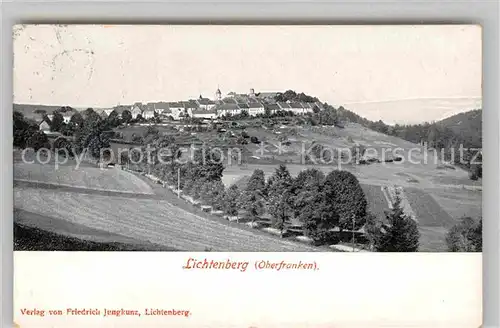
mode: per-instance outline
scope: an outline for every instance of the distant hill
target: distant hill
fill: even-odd
[[[482,109],[477,109],[457,114],[437,122],[436,121],[436,125],[452,130],[456,135],[461,137],[462,139],[466,139],[470,142],[472,147],[476,147],[478,148],[482,147]]]
[[[21,113],[27,118],[35,118],[37,114],[36,114],[35,110],[41,110],[45,111],[46,114],[51,114],[56,110],[60,109],[62,107],[60,106],[43,105],[23,104],[13,104],[13,111],[16,111]]]
[[[82,111],[88,108],[86,107],[78,107],[64,106],[52,105],[30,104],[17,104],[13,103],[13,111],[22,113],[26,118],[32,119],[36,117],[40,111],[44,111],[44,114],[50,115],[57,110],[71,110]],[[92,108],[95,110],[98,108]]]
[[[436,122],[464,111],[482,107],[482,99],[475,97],[464,97],[462,98],[434,98],[412,99],[407,99],[387,101],[360,103],[344,104],[345,107],[372,121],[377,121],[381,119],[386,123],[391,125],[400,124],[406,125],[423,123],[423,119],[429,122]]]

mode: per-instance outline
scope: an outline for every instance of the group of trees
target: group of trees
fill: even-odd
[[[296,93],[296,92],[292,90],[288,90],[283,93],[279,93],[274,97],[275,101],[284,102],[290,101],[303,102],[315,102],[320,101],[315,97],[314,97],[307,95],[303,93]]]
[[[446,241],[448,248],[450,252],[482,252],[482,218],[476,219],[469,217],[464,217],[455,225],[449,230],[446,236]]]
[[[123,118],[120,118],[116,112],[112,112],[105,120],[90,107],[82,113],[76,111],[71,117],[69,122],[65,123],[62,113],[74,110],[66,106],[58,110],[54,111],[51,121],[45,115],[45,119],[49,124],[52,132],[59,132],[65,136],[74,138],[58,138],[53,147],[72,149],[77,153],[81,153],[85,149],[89,150],[89,154],[95,158],[99,157],[101,149],[109,148],[109,140],[116,134],[111,130],[124,122]],[[36,150],[42,148],[51,148],[46,134],[39,130],[38,126],[35,121],[25,118],[22,113],[15,111],[13,115],[13,126],[14,146],[23,148],[30,147]]]
[[[93,109],[89,108],[84,112],[82,119],[78,118],[78,113],[73,115],[69,124],[74,124],[74,130],[73,134],[74,138],[74,146],[77,153],[79,153],[86,149],[91,156],[95,158],[99,158],[101,150],[110,146],[109,141],[114,135],[112,129],[121,124],[121,120],[113,113],[103,120]]]
[[[255,219],[267,211],[271,215],[274,227],[283,231],[294,217],[301,223],[304,235],[309,237],[318,244],[335,242],[339,233],[343,231],[356,231],[364,226],[372,249],[382,252],[402,251],[407,252],[418,251],[420,234],[416,222],[404,213],[398,196],[391,212],[386,213],[386,217],[383,221],[367,211],[367,201],[363,191],[356,177],[348,171],[335,170],[326,175],[317,169],[309,169],[301,171],[296,178],[292,177],[285,166],[281,165],[276,170],[266,181],[262,170],[255,170],[247,184],[246,188],[239,193],[240,197],[237,201],[233,199],[232,205],[239,204],[251,219]]]
[[[241,190],[235,184],[226,189],[221,180],[223,166],[207,161],[202,164],[189,163],[180,165],[174,163],[155,167],[153,173],[173,185],[177,184],[179,178],[182,191],[195,199],[200,200],[217,210],[221,210],[230,216],[236,216],[241,209],[252,222],[267,212],[272,218],[273,226],[283,232],[291,222],[292,218],[298,219],[302,224],[304,234],[319,244],[333,242],[338,231],[357,230],[367,224],[373,248],[378,251],[416,251],[418,246],[419,233],[415,222],[404,214],[398,202],[394,207],[393,211],[387,214],[386,224],[382,224],[371,214],[367,212],[367,202],[361,186],[355,176],[348,172],[335,170],[326,175],[317,169],[303,170],[295,179],[291,176],[286,166],[282,165],[266,180],[263,170],[255,170],[249,179],[245,188]],[[331,232],[336,227],[337,232]]]
[[[34,122],[26,119],[22,113],[15,111],[13,114],[13,147],[25,148],[29,147],[37,150],[41,148],[48,148],[48,139],[46,135],[41,131],[39,131],[37,124]]]

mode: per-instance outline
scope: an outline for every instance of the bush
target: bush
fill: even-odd
[[[244,145],[248,144],[248,142],[244,137],[240,136],[237,139],[237,144]]]
[[[482,166],[480,165],[472,165],[469,170],[469,172],[468,174],[470,179],[475,181],[482,177]]]
[[[255,136],[252,136],[250,139],[251,142],[255,144],[259,144],[260,143],[259,139]]]

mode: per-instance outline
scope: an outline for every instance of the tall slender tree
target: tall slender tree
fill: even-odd
[[[293,210],[291,189],[293,180],[288,170],[285,165],[280,165],[273,175],[269,178],[269,182],[267,187],[268,201],[268,210],[275,220],[275,227],[280,230],[282,236],[286,223],[290,220]]]
[[[245,189],[241,194],[239,202],[241,206],[247,213],[251,219],[253,224],[258,217],[264,213],[265,209],[265,179],[264,172],[258,169],[253,172]]]
[[[396,194],[395,200],[392,206],[393,207],[391,211],[386,213],[387,224],[383,224],[375,242],[375,250],[381,252],[417,252],[419,247],[419,242],[420,234],[417,223],[411,218],[405,214],[401,206],[401,199],[399,194]]]

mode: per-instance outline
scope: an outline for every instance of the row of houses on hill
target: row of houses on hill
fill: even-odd
[[[200,95],[197,99],[191,99],[186,101],[164,102],[162,101],[145,103],[137,102],[131,105],[119,105],[108,108],[92,108],[103,119],[109,117],[114,111],[120,118],[124,111],[129,111],[133,120],[140,116],[147,120],[156,117],[163,119],[179,120],[186,117],[191,117],[203,119],[213,119],[225,116],[232,116],[240,114],[245,111],[250,116],[254,116],[268,112],[272,114],[282,111],[289,111],[297,115],[302,115],[313,112],[323,110],[323,105],[319,102],[296,102],[292,101],[282,102],[275,100],[279,92],[267,92],[255,93],[254,89],[250,89],[249,94],[230,92],[224,98],[219,88],[217,88],[214,99],[207,98]],[[36,107],[32,107],[32,111],[40,113],[35,119],[40,125],[47,117],[49,121],[53,119],[53,111],[57,110],[61,112],[65,123],[69,123],[73,115],[78,112],[84,117],[87,108],[81,108],[64,106],[62,107],[56,107],[49,112]]]
[[[178,120],[184,117],[192,117],[204,119],[212,119],[223,116],[236,115],[240,114],[245,111],[251,116],[263,114],[268,110],[271,114],[281,111],[290,111],[297,115],[301,115],[324,109],[320,102],[276,102],[275,97],[280,93],[276,92],[255,93],[253,88],[249,94],[238,94],[234,92],[230,92],[223,98],[220,89],[217,89],[214,100],[204,97],[200,95],[198,99],[191,99],[187,101],[149,103],[145,104],[137,103],[131,106],[132,117],[135,118],[139,115],[147,119],[156,115],[164,118],[169,117],[174,120]]]

